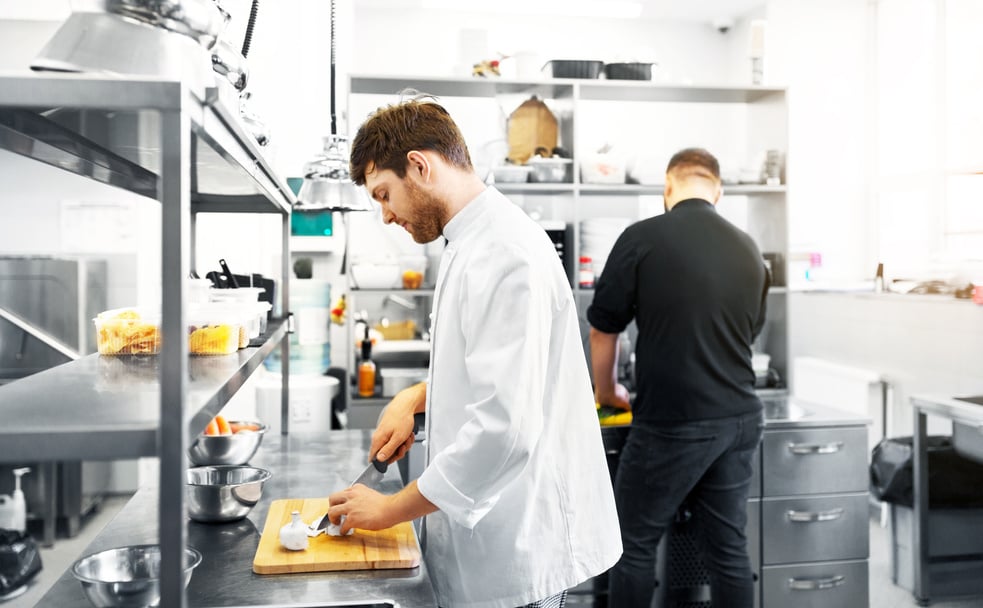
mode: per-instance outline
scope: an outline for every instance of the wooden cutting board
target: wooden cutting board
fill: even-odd
[[[309,523],[326,512],[330,501],[326,498],[319,498],[274,500],[270,507],[253,563],[253,571],[258,574],[275,574],[328,571],[407,568],[419,566],[421,554],[414,529],[410,522],[404,522],[385,530],[376,531],[356,530],[351,536],[337,537],[324,534],[310,539],[308,549],[300,551],[291,551],[282,547],[279,541],[279,530],[291,520],[292,510],[300,511],[302,520]]]

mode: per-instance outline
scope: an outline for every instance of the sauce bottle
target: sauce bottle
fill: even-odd
[[[375,390],[376,365],[371,359],[371,344],[368,325],[366,325],[365,336],[362,342],[361,350],[362,360],[358,368],[358,394],[362,397],[373,397]]]

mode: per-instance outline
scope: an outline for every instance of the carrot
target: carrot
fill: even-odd
[[[259,430],[259,426],[255,424],[247,423],[238,423],[230,422],[230,428],[233,434],[245,431],[255,432]]]
[[[229,424],[225,417],[221,415],[216,415],[214,419],[218,427],[218,435],[228,435],[232,434],[232,432]]]
[[[205,429],[204,434],[208,436],[214,436],[219,434],[219,430],[218,425],[214,417],[208,424]]]

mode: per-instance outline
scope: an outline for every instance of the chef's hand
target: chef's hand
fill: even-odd
[[[629,399],[629,392],[621,383],[616,383],[611,392],[603,392],[599,390],[595,391],[595,398],[596,402],[603,406],[606,405],[615,407],[627,411],[631,411],[631,405]]]
[[[413,414],[425,410],[427,383],[420,383],[400,391],[390,402],[383,411],[372,437],[369,453],[369,461],[377,459],[391,464],[404,456],[412,446],[415,440]]]
[[[336,525],[341,525],[340,533],[343,537],[350,530],[354,528],[366,530],[379,530],[391,527],[399,522],[392,517],[392,509],[388,507],[392,497],[373,490],[362,484],[355,485],[330,495],[328,515],[331,522]]]

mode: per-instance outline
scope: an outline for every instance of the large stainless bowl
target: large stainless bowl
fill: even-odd
[[[160,545],[134,545],[110,549],[83,557],[73,564],[72,573],[80,582],[89,601],[98,608],[155,606],[159,601]],[[188,585],[194,568],[200,564],[203,556],[196,550],[187,546],[185,554],[184,585]]]
[[[249,466],[204,466],[187,469],[187,505],[189,516],[192,520],[209,523],[233,521],[244,518],[261,498],[263,485],[272,475],[267,470]]]
[[[230,425],[243,424],[254,424],[260,426],[258,431],[237,433],[230,435],[199,435],[193,442],[188,450],[188,458],[194,466],[211,465],[242,465],[247,463],[258,449],[268,427],[256,421],[229,421]]]

